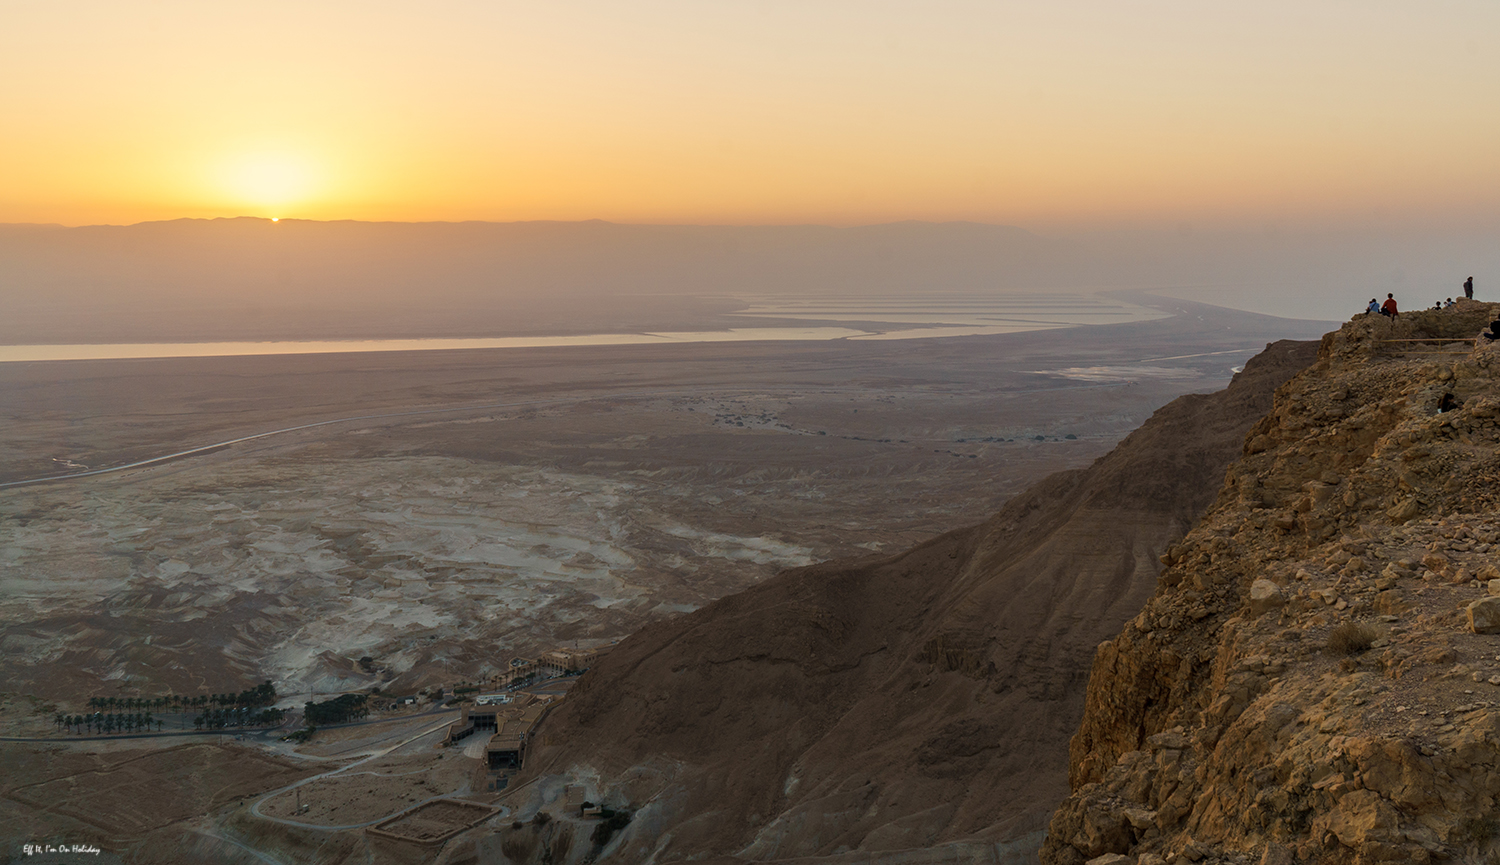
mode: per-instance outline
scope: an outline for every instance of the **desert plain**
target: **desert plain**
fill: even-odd
[[[1326,324],[1285,320],[1137,294],[1159,317],[1123,323],[974,336],[889,340],[767,341],[0,363],[0,610],[3,801],[8,843],[49,832],[88,838],[129,861],[173,861],[147,850],[147,840],[194,838],[202,854],[271,862],[254,837],[349,850],[358,827],[437,794],[497,798],[470,779],[480,756],[448,748],[428,787],[405,789],[438,764],[430,731],[406,742],[412,724],[444,725],[457,715],[434,703],[388,715],[383,698],[369,737],[336,754],[319,738],[299,747],[265,734],[104,741],[60,730],[56,714],[83,711],[87,699],[234,692],[271,679],[288,708],[345,691],[395,696],[490,679],[510,663],[558,647],[605,648],[653,620],[693,610],[789,567],[896,551],[981,519],[1043,475],[1088,464],[1176,395],[1220,389],[1238,366],[1272,339],[1316,337]],[[143,761],[165,761],[149,773],[166,793],[193,803],[140,818],[129,803],[134,782],[102,784],[87,803],[74,794],[84,779],[138,773]],[[287,824],[289,785],[386,750],[379,767],[309,782],[318,811]],[[35,482],[202,448],[187,456],[109,473]],[[237,780],[210,796],[197,791],[206,772]]]

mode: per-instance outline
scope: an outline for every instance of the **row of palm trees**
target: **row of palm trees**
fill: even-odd
[[[285,718],[284,710],[271,708],[255,712],[248,706],[226,709],[210,709],[199,715],[194,720],[195,728],[202,730],[205,726],[211,729],[223,729],[227,727],[237,727],[280,724]]]
[[[273,684],[268,680],[262,684],[238,693],[204,694],[194,696],[172,695],[150,698],[120,697],[91,697],[88,701],[89,708],[100,710],[122,709],[126,710],[149,709],[161,711],[170,707],[174,712],[211,706],[224,707],[255,707],[273,704],[277,696]]]
[[[70,733],[104,733],[150,731],[154,725],[157,731],[163,730],[164,722],[149,711],[132,713],[111,713],[97,712],[85,715],[55,714],[54,724]],[[194,719],[195,729],[272,725],[281,723],[285,717],[284,710],[273,708],[256,711],[249,707],[208,709]]]
[[[150,711],[132,713],[109,713],[97,712],[86,715],[70,715],[58,712],[54,719],[56,725],[70,732],[110,733],[121,732],[149,731],[154,724],[158,731],[162,729],[163,723],[160,719],[154,718]]]
[[[222,729],[228,726],[241,726],[280,723],[285,714],[277,709],[254,710],[275,704],[277,696],[273,683],[268,680],[259,685],[237,693],[162,696],[156,697],[90,697],[87,703],[92,712],[83,714],[56,713],[54,723],[69,732],[112,733],[156,729],[161,730],[165,724],[152,713],[199,711],[194,725],[198,728]],[[185,718],[179,718],[180,724],[185,727]]]

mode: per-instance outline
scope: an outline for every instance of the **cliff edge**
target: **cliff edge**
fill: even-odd
[[[1164,568],[1150,602],[1095,654],[1082,724],[1070,744],[1071,795],[1052,820],[1042,859],[1047,863],[1332,863],[1500,861],[1500,604],[1497,559],[1500,542],[1500,345],[1472,339],[1500,310],[1500,305],[1464,302],[1449,310],[1359,318],[1323,338],[1317,362],[1278,390],[1272,412],[1251,431],[1215,502],[1197,526],[1163,555]]]
[[[1158,555],[1209,506],[1248,429],[1271,408],[1272,392],[1315,357],[1314,343],[1279,342],[1251,361],[1225,391],[1177,398],[1090,468],[1052,475],[979,526],[945,535],[900,555],[797,569],[688,615],[651,626],[625,640],[584,676],[542,729],[513,802],[521,819],[544,808],[556,814],[565,784],[591,801],[634,812],[633,820],[601,850],[570,842],[541,849],[521,829],[502,851],[515,862],[597,857],[640,862],[692,859],[722,861],[1033,861],[1052,811],[1067,792],[1067,741],[1082,716],[1087,669],[1099,641],[1119,630],[1157,588]]]

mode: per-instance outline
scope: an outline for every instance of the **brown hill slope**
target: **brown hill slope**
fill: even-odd
[[[1273,412],[1256,426],[1214,506],[1183,540],[1169,549],[1159,588],[1143,610],[1097,652],[1089,684],[1087,711],[1071,749],[1072,794],[1053,820],[1042,861],[1070,865],[1099,860],[1155,865],[1174,862],[1360,865],[1378,862],[1500,862],[1500,593],[1500,343],[1444,341],[1474,335],[1500,312],[1500,305],[1463,302],[1451,310],[1355,319],[1324,338],[1318,362],[1278,391]]]
[[[565,782],[583,783],[592,799],[636,810],[636,819],[606,851],[620,861],[664,861],[712,855],[761,861],[844,854],[868,861],[873,852],[928,848],[961,839],[973,855],[1031,855],[1055,805],[1066,793],[1066,742],[1081,715],[1087,669],[1096,645],[1137,612],[1156,585],[1157,555],[1207,507],[1251,425],[1267,412],[1274,389],[1313,359],[1315,344],[1283,342],[1268,347],[1220,394],[1182,396],[1088,469],[1052,475],[979,526],[948,534],[896,557],[826,564],[790,572],[681,618],[651,626],[622,643],[581,680],[568,700],[547,720],[527,767],[533,808],[545,806]]]

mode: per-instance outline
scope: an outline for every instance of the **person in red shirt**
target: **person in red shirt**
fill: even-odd
[[[1393,294],[1388,293],[1387,299],[1382,305],[1380,310],[1383,315],[1393,318],[1398,317],[1397,303],[1394,301]]]

